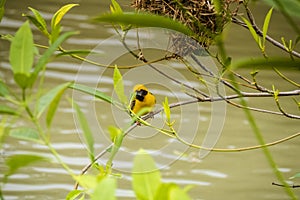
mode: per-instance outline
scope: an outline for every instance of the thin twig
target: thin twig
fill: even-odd
[[[208,97],[208,95],[197,89],[176,79],[160,70],[150,63],[149,63],[142,53],[141,51],[138,55],[133,52],[128,46],[125,41],[125,39],[124,37],[121,41],[124,46],[128,51],[131,55],[132,55],[137,59],[138,59],[142,61],[147,65],[162,75],[176,83],[190,89],[203,96]],[[174,54],[173,56],[175,56]]]
[[[257,89],[258,91],[265,92],[272,94],[273,94],[273,91],[266,88],[258,84],[258,82],[256,80],[255,76],[253,76],[253,83]]]
[[[98,154],[95,157],[93,162],[91,162],[84,167],[81,171],[81,172],[80,176],[81,175],[85,174],[93,165],[95,163],[103,156],[113,147],[114,143],[112,143],[108,146]],[[137,125],[137,123],[132,124],[124,133],[124,136],[123,137],[127,136]],[[74,189],[76,190],[78,188],[79,184],[78,180],[75,184]]]
[[[256,108],[252,107],[248,107],[248,106],[246,107],[242,105],[241,105],[229,100],[227,100],[227,103],[236,107],[239,108],[250,110],[263,113],[278,115],[283,115],[283,113],[269,110]]]
[[[275,101],[277,106],[281,113],[285,116],[289,118],[296,119],[300,119],[300,116],[296,115],[290,114],[286,112],[285,111],[282,107],[279,102],[279,100],[276,96]]]
[[[99,67],[112,68],[116,67],[113,65],[107,65],[95,62],[91,60],[87,59],[75,54],[69,54],[72,58],[88,63]],[[119,69],[130,69],[143,66],[146,64],[144,63],[137,63],[139,64],[127,65],[121,66],[123,65],[118,66]],[[150,63],[154,63],[168,59],[172,59],[174,57],[172,56],[165,57],[166,56],[153,60],[147,62]],[[66,50],[61,47],[59,49],[60,52],[65,53],[68,51]]]
[[[288,53],[291,54],[296,57],[300,58],[300,53],[294,50],[290,51],[286,49],[284,45],[279,42],[268,35],[266,35],[266,40],[268,41],[275,46]],[[243,27],[247,29],[249,29],[247,25],[242,21],[234,17],[232,20],[232,22]],[[258,27],[256,24],[254,24],[252,25],[257,34],[262,37],[263,33]]]
[[[207,67],[202,64],[196,57],[195,55],[191,54],[191,58],[205,71],[211,75],[213,77],[214,77],[229,88],[236,92],[237,93],[241,92],[235,88],[232,84],[224,80],[219,77],[216,76],[211,70],[207,69]]]
[[[276,183],[274,182],[272,182],[272,186],[273,185],[281,187],[286,187],[285,185]],[[300,188],[300,185],[290,185],[287,187],[293,188]]]
[[[244,81],[250,85],[252,85],[252,82],[248,79],[234,71],[231,70],[230,72],[234,74],[235,76]]]
[[[209,101],[216,101],[223,100],[232,105],[235,105],[236,107],[240,107],[242,106],[229,101],[231,99],[245,97],[273,97],[274,95],[274,91],[272,91],[264,87],[260,86],[257,82],[254,75],[253,75],[253,79],[257,90],[262,91],[262,92],[253,93],[245,92],[238,90],[232,85],[227,81],[223,79],[219,79],[223,84],[237,92],[237,94],[236,95],[224,96],[218,93],[219,97],[209,98],[208,102]],[[291,91],[283,92],[278,92],[277,96],[293,96],[298,95],[300,94],[300,90],[295,90]],[[193,55],[191,55],[192,59],[203,69],[207,72],[213,77],[215,76],[213,72],[208,69]],[[279,103],[277,98],[276,102],[279,109],[284,116],[295,119],[300,119],[300,116],[290,114],[285,112],[281,107]],[[253,108],[247,107],[245,107],[246,109],[251,110],[262,112],[264,112],[262,109]],[[198,98],[199,101],[206,101],[206,98]],[[216,89],[218,90],[218,86]],[[269,111],[265,112],[269,113]]]
[[[292,80],[288,78],[278,70],[274,67],[273,66],[273,70],[282,78],[291,84],[299,88],[300,88],[300,84],[299,84]]]
[[[187,93],[186,93],[187,95],[192,97],[198,99],[199,102],[205,102],[210,101],[208,102],[219,101],[224,100],[225,101],[229,104],[238,108],[240,108],[254,111],[264,113],[278,115],[283,115],[289,117],[289,118],[298,119],[300,116],[288,114],[288,113],[279,112],[263,109],[251,107],[241,105],[236,103],[232,101],[230,101],[231,97],[233,99],[243,97],[247,97],[245,96],[237,96],[239,95],[225,96],[224,98],[224,96],[217,98],[212,99],[207,99],[200,97],[197,96],[193,94]]]

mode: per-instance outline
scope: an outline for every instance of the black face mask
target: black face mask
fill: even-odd
[[[148,91],[147,91],[143,89],[136,91],[136,99],[140,101],[143,101],[145,96],[148,94]]]

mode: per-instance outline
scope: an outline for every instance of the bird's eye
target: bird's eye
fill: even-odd
[[[143,101],[145,97],[148,93],[148,91],[142,89],[137,91],[136,92],[136,99],[140,100],[138,101]]]
[[[141,92],[143,96],[147,95],[148,93],[148,91],[147,91],[143,89],[142,88]]]

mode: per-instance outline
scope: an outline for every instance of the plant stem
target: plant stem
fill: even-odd
[[[40,124],[38,120],[35,115],[34,116],[29,106],[28,105],[26,98],[25,89],[23,89],[22,93],[22,97],[25,108],[27,112],[31,119],[31,120],[37,129],[37,130],[40,134],[41,139],[45,142],[44,143],[49,149],[56,159],[70,175],[73,177],[75,176],[71,169],[65,164],[61,158],[58,153],[53,147],[50,142],[46,134]]]
[[[33,122],[35,125],[42,138],[42,139],[47,147],[48,147],[53,156],[55,157],[59,164],[61,164],[64,169],[73,177],[75,176],[73,172],[66,163],[64,163],[59,154],[53,147],[46,134],[40,125],[37,119],[35,118],[34,117]]]

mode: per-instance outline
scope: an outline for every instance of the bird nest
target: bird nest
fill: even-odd
[[[221,33],[224,27],[238,11],[238,6],[241,0],[223,0],[222,11],[218,13],[213,3],[213,0],[132,0],[132,6],[139,11],[144,11],[168,17],[172,19],[176,19],[192,30],[194,34],[193,38],[203,47],[209,47],[212,43],[215,37]],[[186,45],[185,41],[179,43],[178,49],[189,46],[189,48],[195,44],[190,45]],[[177,35],[173,37],[177,44],[179,39]]]

